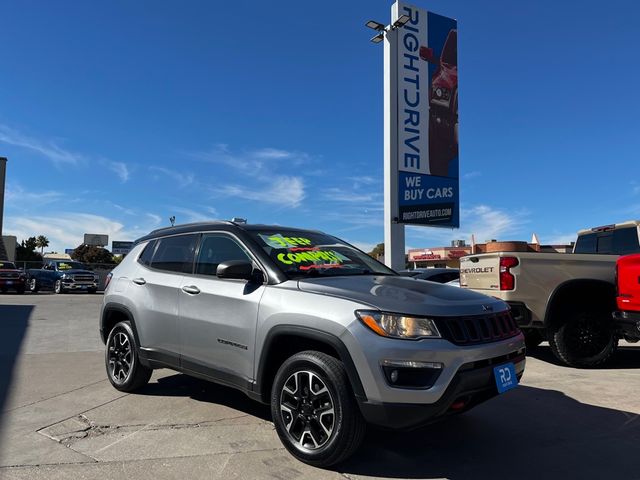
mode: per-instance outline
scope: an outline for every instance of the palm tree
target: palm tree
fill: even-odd
[[[36,246],[40,248],[41,248],[41,255],[43,255],[43,252],[44,248],[49,246],[49,241],[46,236],[42,235],[39,235],[36,239]]]

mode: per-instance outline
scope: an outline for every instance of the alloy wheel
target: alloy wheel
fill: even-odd
[[[132,352],[131,343],[125,332],[121,331],[116,331],[112,336],[108,348],[108,363],[109,373],[115,382],[119,384],[124,383],[130,375],[132,364]]]
[[[292,374],[283,385],[280,397],[280,411],[285,429],[298,448],[308,451],[317,450],[324,446],[330,439],[334,430],[335,420],[334,401],[324,381],[316,374],[310,371],[299,371]]]

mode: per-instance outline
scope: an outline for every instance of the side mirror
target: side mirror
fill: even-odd
[[[419,50],[419,54],[420,58],[428,62],[429,63],[440,63],[437,61],[439,60],[434,57],[434,53],[432,48],[421,46]]]
[[[216,271],[216,276],[225,279],[233,279],[252,280],[254,276],[253,272],[254,268],[251,262],[240,260],[231,260],[219,264]]]

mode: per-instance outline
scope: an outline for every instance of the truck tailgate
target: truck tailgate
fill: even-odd
[[[476,290],[485,290],[492,291],[500,289],[499,265],[500,265],[499,255],[491,255],[484,254],[480,256],[468,256],[460,258],[460,286]]]

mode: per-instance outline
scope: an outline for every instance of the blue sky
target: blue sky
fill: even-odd
[[[178,223],[218,218],[247,217],[249,221],[317,228],[337,235],[367,249],[383,240],[382,213],[382,46],[369,43],[368,18],[389,21],[391,1],[262,2],[124,1],[104,2],[29,1],[4,3],[0,36],[0,155],[9,157],[4,233],[19,237],[47,234],[55,251],[78,246],[84,232],[110,234],[110,240],[131,240],[177,217]],[[534,231],[544,243],[572,240],[577,229],[640,217],[640,90],[638,6],[632,1],[599,2],[432,0],[413,4],[459,20],[461,229],[407,228],[407,247],[440,246],[455,238],[529,239]]]

